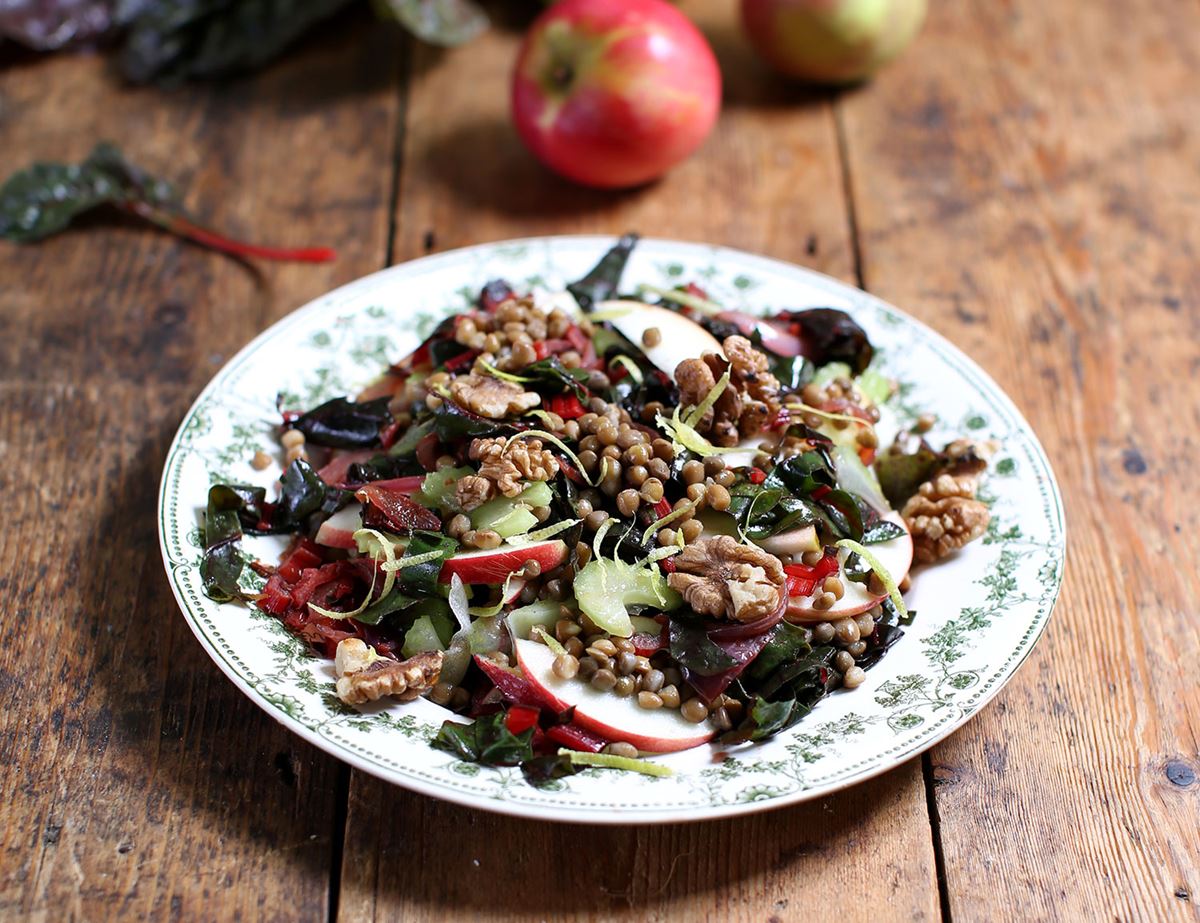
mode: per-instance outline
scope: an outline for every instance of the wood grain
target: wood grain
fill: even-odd
[[[320,919],[328,909],[339,765],[275,725],[220,674],[189,633],[163,577],[154,525],[157,482],[169,438],[198,389],[234,351],[267,323],[334,285],[379,267],[384,262],[398,102],[396,50],[351,22],[252,82],[169,93],[121,89],[100,58],[66,56],[14,66],[0,73],[0,135],[4,137],[3,173],[32,158],[78,159],[103,136],[116,139],[135,161],[180,181],[200,216],[232,234],[290,244],[329,243],[341,249],[341,260],[329,266],[245,266],[132,224],[80,230],[32,248],[0,248],[0,471],[6,540],[0,544],[0,584],[7,609],[0,626],[0,913],[2,919]]]
[[[1193,470],[1197,445],[1200,302],[1200,136],[1200,97],[1195,94],[1200,8],[1135,0],[1070,5],[978,1],[937,5],[921,49],[867,91],[846,97],[842,109],[866,283],[873,291],[914,311],[955,340],[992,372],[1026,412],[1048,449],[1066,496],[1070,547],[1063,598],[1044,641],[995,704],[933,753],[949,906],[955,920],[1197,919],[1200,890],[1200,698],[1195,539],[1200,496]]]
[[[340,920],[597,919],[797,920],[819,906],[813,895],[855,895],[838,906],[838,919],[869,920],[885,905],[896,919],[934,919],[938,915],[932,844],[919,762],[914,762],[866,786],[798,808],[727,822],[639,829],[556,826],[481,814],[395,790],[357,772],[352,778],[339,909]],[[696,156],[653,187],[616,195],[579,189],[549,175],[524,150],[507,122],[507,81],[519,38],[500,30],[456,53],[418,52],[407,105],[408,125],[397,215],[396,260],[479,241],[548,233],[636,231],[729,244],[801,262],[846,279],[855,276],[834,126],[829,99],[785,88],[765,75],[738,39],[732,5],[715,0],[682,4],[714,40],[727,81],[725,110],[716,132]]]

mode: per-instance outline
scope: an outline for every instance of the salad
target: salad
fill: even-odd
[[[207,595],[221,601],[241,599],[272,615],[334,664],[336,696],[348,706],[423,696],[452,712],[432,743],[464,759],[490,765],[519,765],[534,784],[592,764],[659,774],[670,770],[641,757],[719,742],[724,748],[766,739],[800,721],[825,694],[857,688],[914,616],[903,601],[912,565],[935,563],[986,532],[989,508],[975,496],[990,447],[960,439],[936,449],[925,438],[935,419],[926,415],[882,446],[883,409],[898,386],[872,366],[874,348],[865,332],[843,311],[817,306],[760,317],[724,308],[697,286],[623,288],[622,274],[637,237],[627,234],[583,278],[556,294],[518,292],[501,279],[486,283],[472,308],[444,320],[423,343],[361,392],[309,408],[281,407],[280,444],[283,466],[277,489],[218,483],[209,490],[201,571]],[[279,562],[250,560],[239,543],[244,534],[283,534],[292,538]],[[266,580],[255,593],[244,588],[247,567]],[[251,464],[264,470],[278,461],[260,451]]]

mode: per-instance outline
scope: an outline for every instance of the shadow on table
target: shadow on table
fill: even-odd
[[[875,881],[896,873],[905,860],[882,854],[879,844],[898,845],[888,829],[912,801],[913,772],[920,773],[919,764],[909,766],[814,802],[743,817],[690,824],[630,827],[554,824],[490,814],[411,794],[356,773],[352,794],[343,865],[343,906],[357,909],[373,902],[376,919],[463,919],[497,916],[555,920],[582,913],[602,918],[635,908],[646,918],[689,912],[689,919],[741,917],[747,908],[784,910],[796,889],[791,877],[812,869],[826,886],[835,881],[865,893]]]

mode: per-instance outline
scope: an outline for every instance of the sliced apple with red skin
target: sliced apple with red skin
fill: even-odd
[[[634,301],[615,300],[600,303],[596,309],[607,319],[616,330],[641,350],[649,361],[672,378],[677,367],[685,359],[700,357],[705,352],[721,353],[721,345],[710,333],[694,321],[675,311]],[[649,346],[644,343],[643,336],[648,329],[656,329],[659,335],[656,345]]]
[[[822,610],[814,608],[812,604],[815,597],[792,597],[785,617],[789,622],[802,623],[823,622],[858,615],[871,609],[885,598],[886,594],[874,595],[864,585],[848,580],[840,570],[845,595],[829,609]],[[913,550],[912,540],[899,514],[893,512],[883,518],[905,528],[905,534],[889,541],[866,546],[897,584],[906,576],[911,566]],[[842,548],[839,552],[839,559],[843,564],[849,552]]]
[[[363,528],[360,505],[356,503],[337,511],[320,525],[315,540],[317,544],[340,549],[353,550],[357,548],[353,533]]]
[[[646,710],[640,707],[634,697],[620,697],[610,691],[603,692],[576,678],[563,680],[553,672],[554,653],[546,646],[535,641],[514,640],[515,653],[525,677],[555,703],[555,708],[560,711],[574,706],[574,723],[609,740],[628,742],[642,751],[654,753],[674,752],[698,746],[712,738],[714,731],[705,725],[692,724],[681,717],[678,711],[669,709]]]
[[[460,553],[452,556],[444,562],[439,577],[440,582],[447,583],[455,573],[466,584],[502,584],[510,574],[521,569],[528,561],[537,561],[543,573],[556,567],[566,559],[568,549],[562,540],[553,539],[524,545],[504,546],[499,548]]]

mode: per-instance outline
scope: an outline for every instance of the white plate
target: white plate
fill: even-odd
[[[280,469],[255,472],[248,463],[257,449],[275,452],[276,394],[284,391],[288,407],[308,407],[366,384],[390,361],[406,355],[441,317],[463,309],[488,278],[505,277],[518,286],[554,289],[584,273],[614,241],[600,237],[548,237],[489,244],[440,254],[391,268],[342,287],[286,317],[249,344],[220,371],[188,412],[168,453],[159,494],[160,541],[168,576],[184,616],[209,655],[245,694],[293,732],[355,767],[415,791],[479,808],[535,818],[592,823],[680,822],[746,813],[814,798],[886,771],[928,748],[961,726],[1001,688],[1028,654],[1045,626],[1059,589],[1065,552],[1062,504],[1049,464],[1029,425],[992,380],[949,342],[898,310],[848,285],[792,265],[724,248],[659,240],[642,240],[626,268],[625,284],[669,285],[694,280],[727,305],[753,311],[828,305],[849,311],[868,332],[885,370],[905,384],[893,407],[901,422],[929,410],[942,421],[932,437],[970,436],[997,440],[1002,448],[981,488],[994,516],[987,536],[950,560],[916,574],[909,601],[917,620],[857,689],[828,695],[804,721],[770,741],[725,753],[711,746],[660,758],[675,774],[661,779],[595,768],[540,789],[527,785],[517,769],[481,768],[429,747],[428,740],[448,713],[426,700],[354,711],[332,697],[332,664],[315,658],[274,619],[236,604],[216,604],[201,593],[198,523],[210,483],[228,480],[270,484]],[[255,554],[274,561],[283,541],[272,538],[247,540]]]

